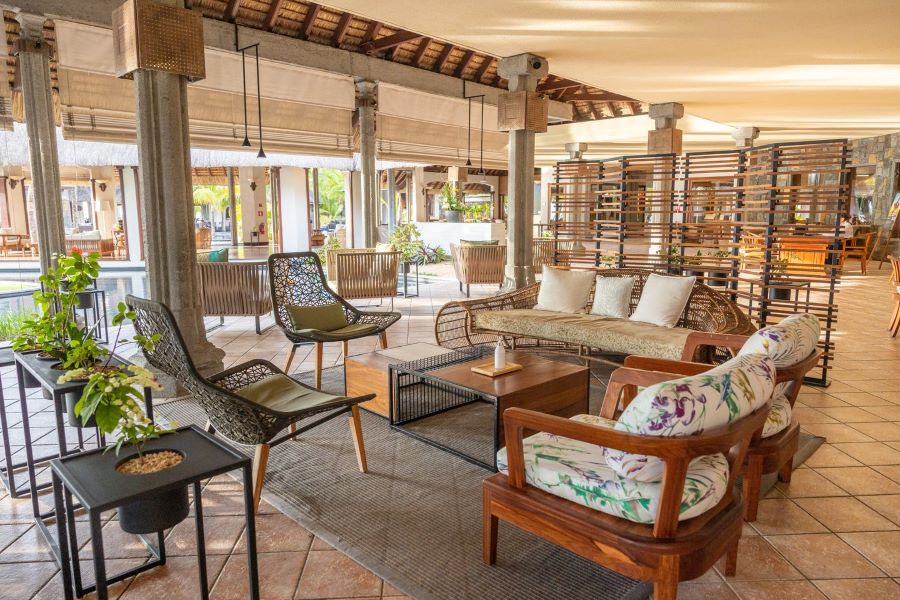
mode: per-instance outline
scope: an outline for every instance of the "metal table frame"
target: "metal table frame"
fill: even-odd
[[[259,600],[259,588],[251,460],[229,446],[193,425],[180,428],[174,433],[146,442],[145,451],[169,449],[179,451],[186,456],[200,457],[197,461],[186,462],[178,472],[162,472],[155,474],[157,482],[148,486],[142,481],[115,472],[114,466],[121,459],[98,449],[51,461],[55,513],[60,515],[55,522],[60,543],[55,556],[60,565],[65,600],[73,600],[73,589],[79,597],[94,591],[98,600],[107,600],[109,585],[166,563],[163,531],[157,532],[159,550],[151,561],[107,578],[104,560],[101,513],[158,493],[190,485],[193,492],[199,582],[202,600],[209,598],[209,582],[207,572],[201,486],[203,480],[238,469],[242,470],[250,599]],[[89,515],[95,575],[95,583],[85,587],[82,582],[75,522],[73,495]],[[103,477],[131,480],[122,485],[109,484]]]
[[[400,295],[407,298],[415,297],[419,297],[419,262],[410,261],[408,262],[401,262],[401,266],[399,274],[402,278],[402,287],[403,291]],[[409,265],[410,271],[414,270],[415,290],[414,294],[408,293],[408,282],[410,274],[405,265]]]

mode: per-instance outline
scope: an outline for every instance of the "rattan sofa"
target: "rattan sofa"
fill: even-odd
[[[439,346],[450,348],[458,348],[496,342],[501,337],[512,347],[519,349],[571,350],[589,356],[594,352],[649,356],[658,358],[681,359],[689,335],[694,331],[748,335],[755,330],[749,319],[737,305],[724,295],[697,281],[677,327],[669,328],[622,319],[616,319],[588,314],[576,314],[534,310],[541,283],[536,283],[516,291],[482,299],[449,302],[440,309],[436,318],[435,335]],[[636,307],[646,280],[651,271],[635,269],[606,269],[598,271],[598,275],[609,277],[633,276],[635,280],[631,301],[631,312]]]

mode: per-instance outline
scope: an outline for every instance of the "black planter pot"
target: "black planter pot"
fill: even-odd
[[[96,422],[93,416],[85,423],[83,423],[80,417],[75,414],[75,406],[80,399],[80,395],[78,394],[70,393],[65,395],[67,419],[70,426],[82,428],[91,428],[96,427]]]
[[[462,211],[446,211],[445,214],[447,222],[452,223],[458,223],[462,222]]]
[[[713,271],[708,273],[707,285],[714,287],[726,287],[728,282],[726,280],[730,272],[717,272]]]
[[[94,308],[94,298],[95,294],[88,292],[76,292],[77,308],[82,310],[86,310]]]
[[[684,275],[687,276],[694,276],[698,278],[700,278],[704,277],[705,273],[704,271],[700,270],[689,269],[685,269],[684,271]]]
[[[789,301],[791,300],[792,289],[788,288],[784,288],[770,287],[767,292],[768,297],[770,300]],[[774,281],[770,285],[778,285],[782,282]]]
[[[118,507],[117,511],[121,529],[127,533],[136,534],[149,534],[173,527],[182,521],[188,516],[189,508],[188,487],[183,487],[158,494]],[[131,475],[135,477],[141,477],[141,475]]]

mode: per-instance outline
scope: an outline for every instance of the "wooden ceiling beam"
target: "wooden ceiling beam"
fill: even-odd
[[[432,70],[436,72],[441,72],[449,57],[454,47],[451,43],[445,43],[444,46],[439,55]]]
[[[321,10],[321,6],[317,3],[309,2],[307,6],[307,11],[301,24],[298,37],[305,40],[308,39],[320,10]]]
[[[490,56],[484,56],[482,62],[474,74],[473,80],[477,82],[481,82],[481,80],[488,69],[495,59]]]
[[[598,120],[602,118],[602,113],[599,113],[596,106],[593,102],[590,102],[589,105],[590,112],[593,119]]]
[[[370,21],[369,25],[363,38],[360,43],[361,46],[366,44],[372,41],[381,29],[381,23],[377,21]]]
[[[223,15],[226,21],[233,22],[235,21],[238,11],[240,7],[240,0],[228,0],[228,4],[227,4]]]
[[[414,66],[419,67],[432,38],[428,37],[421,38],[421,40],[416,50],[411,63]]]
[[[598,101],[602,102],[623,101],[625,102],[634,100],[631,98],[609,92],[593,93],[580,93],[565,94],[558,98],[560,101],[577,101],[581,100],[586,101]]]
[[[454,72],[454,77],[461,77],[466,68],[468,67],[473,58],[475,54],[473,50],[466,50],[463,55]]]
[[[579,87],[582,85],[569,79],[556,77],[555,80],[546,82],[542,85],[538,85],[537,91],[542,92],[549,92],[567,89],[573,87]]]
[[[332,47],[340,47],[344,40],[353,14],[346,12],[341,15],[333,36],[331,43]]]
[[[360,50],[365,52],[371,54],[394,48],[405,43],[420,39],[425,36],[413,32],[405,31],[401,31],[394,34],[366,42],[360,46]]]
[[[280,10],[285,0],[273,0],[263,24],[263,28],[267,31],[271,31],[277,21]]]

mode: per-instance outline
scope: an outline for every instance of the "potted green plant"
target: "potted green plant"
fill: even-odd
[[[727,279],[730,273],[730,265],[725,261],[730,261],[732,255],[730,251],[726,250],[717,250],[708,255],[716,261],[716,266],[707,271],[707,285],[715,287],[720,287],[727,286]]]
[[[706,272],[702,267],[703,260],[704,256],[701,250],[697,250],[696,255],[690,255],[686,254],[682,257],[678,257],[684,269],[684,274],[688,276],[695,276],[701,278],[705,276]]]
[[[93,286],[100,272],[99,253],[92,253],[85,255],[78,247],[73,247],[69,255],[58,257],[57,262],[57,268],[59,272],[61,286],[63,291],[74,293],[76,309],[90,309],[94,307],[94,293],[87,290]]]
[[[454,182],[446,181],[441,189],[441,205],[446,217],[447,222],[453,223],[457,223],[461,222],[462,215],[465,208],[465,203],[461,200],[459,192]]]
[[[767,291],[768,299],[773,300],[790,301],[792,289],[784,287],[777,287],[786,285],[789,282],[786,277],[788,263],[788,259],[774,259],[771,265],[770,270],[769,287]]]
[[[395,228],[390,237],[389,241],[395,250],[400,253],[403,264],[404,272],[408,272],[410,263],[417,262],[422,254],[424,244],[419,230],[414,223],[404,223]]]
[[[87,383],[74,408],[75,415],[84,423],[93,420],[101,433],[112,437],[116,442],[107,449],[114,449],[117,455],[124,449],[129,453],[115,466],[118,472],[139,477],[175,467],[186,459],[182,454],[171,450],[143,451],[144,442],[157,438],[172,430],[152,422],[147,416],[142,406],[144,401],[143,388],[162,389],[152,372],[134,364],[123,368],[110,364],[111,353],[101,368],[78,368],[66,371],[59,379],[60,383],[87,378]],[[146,534],[173,527],[188,515],[188,488],[184,487],[162,493],[118,507],[119,525],[125,532],[137,534]],[[158,340],[158,336],[150,338],[136,334],[131,341],[120,338],[122,327],[126,320],[134,320],[136,315],[121,302],[112,321],[118,328],[113,349],[123,343],[134,342],[149,351]]]

